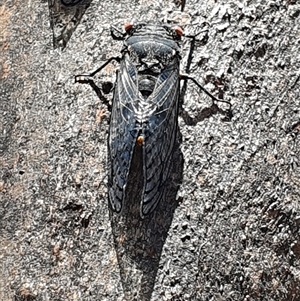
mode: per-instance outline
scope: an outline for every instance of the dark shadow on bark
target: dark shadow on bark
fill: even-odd
[[[92,0],[48,0],[49,9],[50,15],[50,25],[53,32],[53,44],[54,48],[59,48],[57,47],[65,48],[71,36],[80,22],[80,21],[86,10],[89,6]]]
[[[209,107],[204,108],[199,112],[198,112],[196,117],[192,117],[185,111],[181,109],[180,114],[184,121],[187,125],[196,125],[197,123],[202,121],[207,118],[216,114],[220,114],[224,116],[221,120],[225,122],[230,121],[233,116],[231,111],[229,110],[224,110],[219,107],[215,104],[213,104]]]
[[[179,142],[177,142],[173,154],[173,165],[167,182],[164,188],[165,189],[163,198],[153,213],[143,219],[140,216],[140,201],[143,181],[142,174],[142,155],[141,148],[136,150],[133,159],[136,169],[136,173],[131,173],[128,183],[126,194],[126,199],[123,211],[120,215],[111,212],[110,216],[116,252],[117,254],[125,300],[136,300],[143,301],[150,300],[154,286],[160,259],[164,244],[168,234],[169,229],[172,223],[174,213],[179,201],[175,198],[182,180],[183,170],[183,157],[179,147]]]

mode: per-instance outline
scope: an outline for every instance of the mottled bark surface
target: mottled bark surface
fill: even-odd
[[[186,1],[184,14],[174,1],[81,1],[82,8],[70,6],[59,16],[46,1],[3,0],[0,5],[0,260],[0,300],[245,300],[300,300],[300,170],[299,166],[300,96],[300,4],[296,1]],[[107,141],[109,110],[89,86],[74,84],[74,75],[94,70],[107,59],[119,53],[123,42],[114,42],[110,36],[110,25],[122,26],[125,21],[162,19],[179,20],[188,35],[207,29],[198,36],[191,50],[191,39],[184,39],[182,47],[182,70],[187,69],[213,94],[232,103],[233,118],[226,122],[222,113],[211,108],[211,100],[191,83],[187,83],[183,107],[185,112],[179,120],[181,142],[174,156],[174,166],[165,190],[165,198],[153,215],[140,220],[134,197],[128,199],[128,208],[119,216],[109,212],[107,196]],[[117,65],[113,63],[105,68],[97,77],[98,84],[114,82]],[[53,49],[53,36],[58,38],[64,33]],[[112,93],[100,96],[111,101]],[[139,191],[129,187],[132,196]],[[133,175],[132,184],[140,179]],[[226,110],[226,105],[220,104],[221,109]]]

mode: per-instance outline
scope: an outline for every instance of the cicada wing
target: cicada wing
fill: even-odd
[[[125,191],[134,149],[135,143],[138,133],[132,104],[135,99],[138,92],[137,85],[135,81],[136,77],[136,71],[134,67],[128,60],[121,61],[120,70],[117,76],[113,100],[108,143],[109,178],[108,182],[109,200],[113,211],[120,212],[122,208],[125,195]]]
[[[144,190],[143,197],[141,201],[141,215],[146,215],[153,211],[162,197],[164,192],[164,185],[169,173],[173,151],[177,132],[178,112],[180,88],[178,74],[178,65],[174,64],[165,70],[159,75],[155,89],[148,100],[156,103],[156,108],[153,114],[149,118],[148,124],[144,130],[145,139],[144,154]]]

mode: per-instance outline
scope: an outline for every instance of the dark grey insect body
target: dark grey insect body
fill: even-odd
[[[180,59],[180,52],[179,42],[183,33],[180,27],[171,26],[167,24],[146,22],[134,25],[130,24],[125,25],[126,34],[117,36],[112,32],[113,38],[124,40],[124,46],[121,52],[123,57],[112,57],[98,69],[89,75],[76,77],[76,82],[89,83],[98,93],[99,89],[94,83],[92,77],[114,59],[120,63],[120,67],[117,77],[112,104],[108,142],[109,175],[108,180],[109,200],[112,210],[119,213],[124,205],[129,176],[139,171],[142,178],[142,192],[135,196],[140,203],[140,213],[142,217],[152,212],[163,197],[164,188],[172,163],[172,156],[177,134],[180,88],[180,79],[190,79],[203,91],[215,100],[219,101],[207,91],[194,79],[186,75],[179,75]],[[132,159],[137,151],[141,153],[142,168],[140,172]]]
[[[129,36],[124,42],[124,48],[116,83],[113,100],[108,143],[109,147],[108,153],[110,164],[109,187],[109,198],[113,210],[117,212],[121,211],[125,197],[125,191],[130,170],[135,166],[131,166],[134,149],[138,147],[142,147],[143,183],[143,191],[140,197],[140,211],[142,216],[149,214],[156,206],[162,197],[164,184],[167,178],[170,167],[173,147],[176,139],[180,87],[179,82],[179,65],[180,59],[178,42],[180,38],[174,29],[167,25],[160,25],[148,23],[140,23],[127,30]]]

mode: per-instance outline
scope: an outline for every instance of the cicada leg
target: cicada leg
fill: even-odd
[[[89,74],[76,75],[75,78],[75,83],[89,84],[95,92],[99,98],[104,104],[108,106],[109,110],[110,109],[110,105],[108,100],[104,97],[101,90],[95,83],[93,77],[111,62],[114,60],[118,62],[120,62],[121,58],[119,57],[112,57],[109,59],[97,69],[91,73]]]

